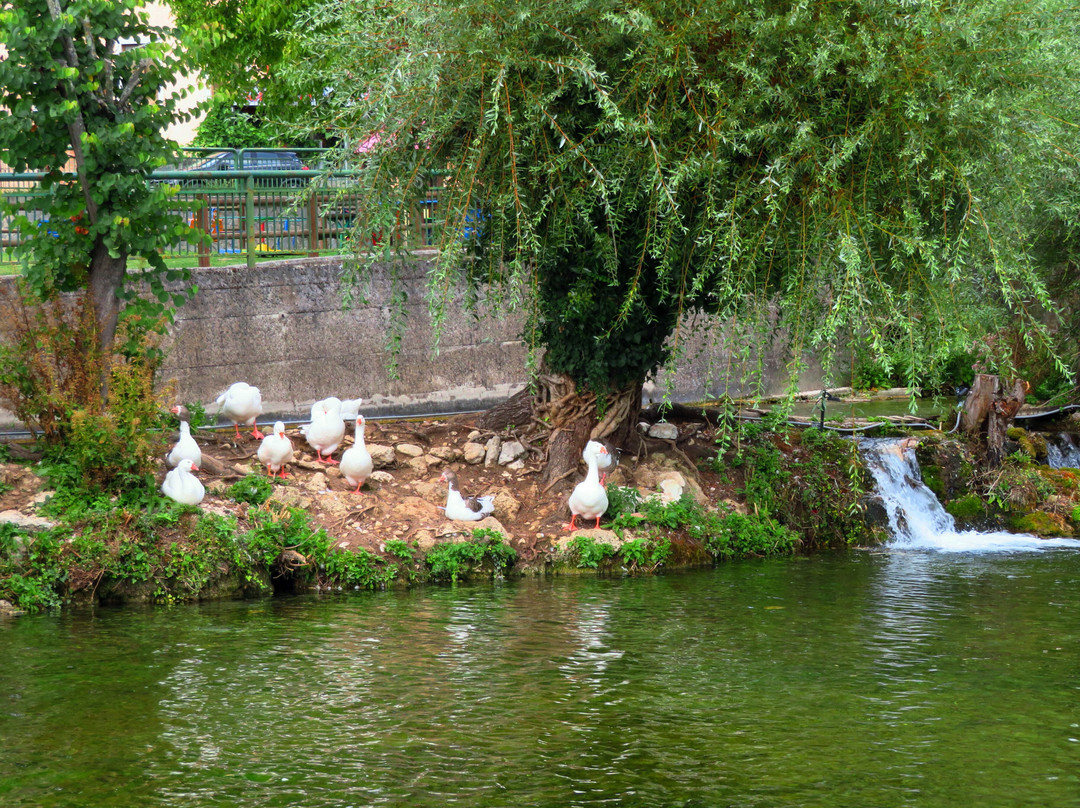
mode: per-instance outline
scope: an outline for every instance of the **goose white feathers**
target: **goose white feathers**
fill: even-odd
[[[479,521],[494,511],[494,496],[472,497],[465,498],[458,489],[456,476],[453,471],[447,470],[440,475],[440,480],[448,483],[448,491],[445,512],[447,518],[460,521]]]
[[[365,418],[361,415],[356,415],[354,419],[355,423],[355,443],[344,452],[340,461],[339,468],[348,483],[356,486],[354,493],[359,493],[361,487],[370,476],[373,470],[373,459],[366,448],[364,436]]]
[[[215,400],[220,406],[219,412],[223,413],[235,425],[237,441],[240,437],[239,428],[240,423],[253,427],[252,435],[259,440],[265,436],[257,429],[256,420],[263,410],[260,389],[243,382],[235,382]]]
[[[190,433],[189,413],[185,406],[176,405],[169,409],[180,418],[179,439],[166,457],[166,462],[169,468],[176,468],[182,459],[190,459],[197,469],[202,463],[201,449]]]
[[[599,449],[594,452],[589,452],[585,457],[588,468],[586,478],[576,486],[569,498],[568,503],[572,516],[569,529],[576,530],[576,519],[579,515],[584,519],[595,519],[598,529],[600,517],[606,512],[608,505],[608,499],[605,488],[599,483],[598,460],[608,453],[606,448],[601,445]]]
[[[587,464],[589,455],[595,456],[597,460],[597,467],[600,474],[600,484],[604,485],[607,471],[618,466],[620,457],[621,451],[606,441],[589,440],[582,453],[582,457]]]
[[[190,459],[184,458],[178,463],[177,467],[168,472],[161,487],[161,492],[171,499],[182,504],[197,505],[202,501],[205,495],[204,485],[191,473],[197,468]]]
[[[316,450],[318,461],[330,464],[339,463],[330,457],[340,444],[344,436],[345,424],[341,417],[341,401],[334,396],[321,402],[322,406],[313,409],[312,421],[303,432],[309,445]]]
[[[284,466],[294,460],[294,450],[291,440],[286,436],[283,421],[276,421],[272,433],[265,436],[260,444],[257,454],[258,459],[267,469],[268,475],[273,478],[280,470],[280,475],[283,479],[288,476]]]

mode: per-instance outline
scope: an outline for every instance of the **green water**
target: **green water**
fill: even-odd
[[[1061,551],[989,555],[894,552],[728,564],[714,571],[636,579],[566,579],[383,593],[41,616],[0,622],[0,805],[95,808],[171,806],[750,806],[1080,806],[1080,552]]]

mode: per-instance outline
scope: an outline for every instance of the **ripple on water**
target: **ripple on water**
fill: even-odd
[[[0,803],[6,806],[53,804],[46,797],[77,794],[79,808],[212,805],[269,808],[300,805],[469,806],[723,805],[950,806],[977,801],[982,806],[1071,804],[1076,792],[1078,628],[1080,565],[1072,553],[981,555],[895,552],[727,565],[714,571],[649,579],[535,581],[413,592],[183,607],[159,612],[48,616],[0,625],[10,664],[0,669],[0,693],[20,696],[0,714],[6,754],[0,762]]]

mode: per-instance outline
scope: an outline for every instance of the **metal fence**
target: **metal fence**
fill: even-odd
[[[174,164],[152,173],[147,181],[173,187],[172,210],[209,239],[191,239],[175,243],[162,253],[166,256],[197,256],[199,266],[210,266],[212,257],[232,255],[253,267],[258,257],[320,254],[340,251],[348,237],[357,238],[377,246],[385,238],[414,250],[435,245],[435,218],[444,176],[435,174],[428,178],[428,194],[414,209],[400,212],[396,232],[353,234],[353,226],[360,199],[350,183],[355,172],[346,168],[332,172],[322,171],[322,150],[286,149],[185,149]],[[0,245],[6,259],[22,237],[13,220],[21,213],[41,227],[48,227],[47,215],[40,208],[42,174],[0,173],[0,193],[7,204],[0,214]]]

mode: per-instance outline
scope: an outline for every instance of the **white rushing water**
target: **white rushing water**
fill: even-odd
[[[1080,448],[1071,434],[1062,431],[1056,435],[1046,434],[1046,438],[1048,458],[1048,464],[1053,468],[1080,468]]]
[[[958,531],[953,518],[941,505],[934,493],[922,483],[920,471],[911,439],[860,439],[859,444],[874,479],[888,515],[890,529],[894,537],[890,547],[901,549],[917,549],[947,552],[1000,552],[1040,550],[1063,547],[1080,547],[1080,541],[1062,538],[1043,539],[1032,535],[1001,532]]]

